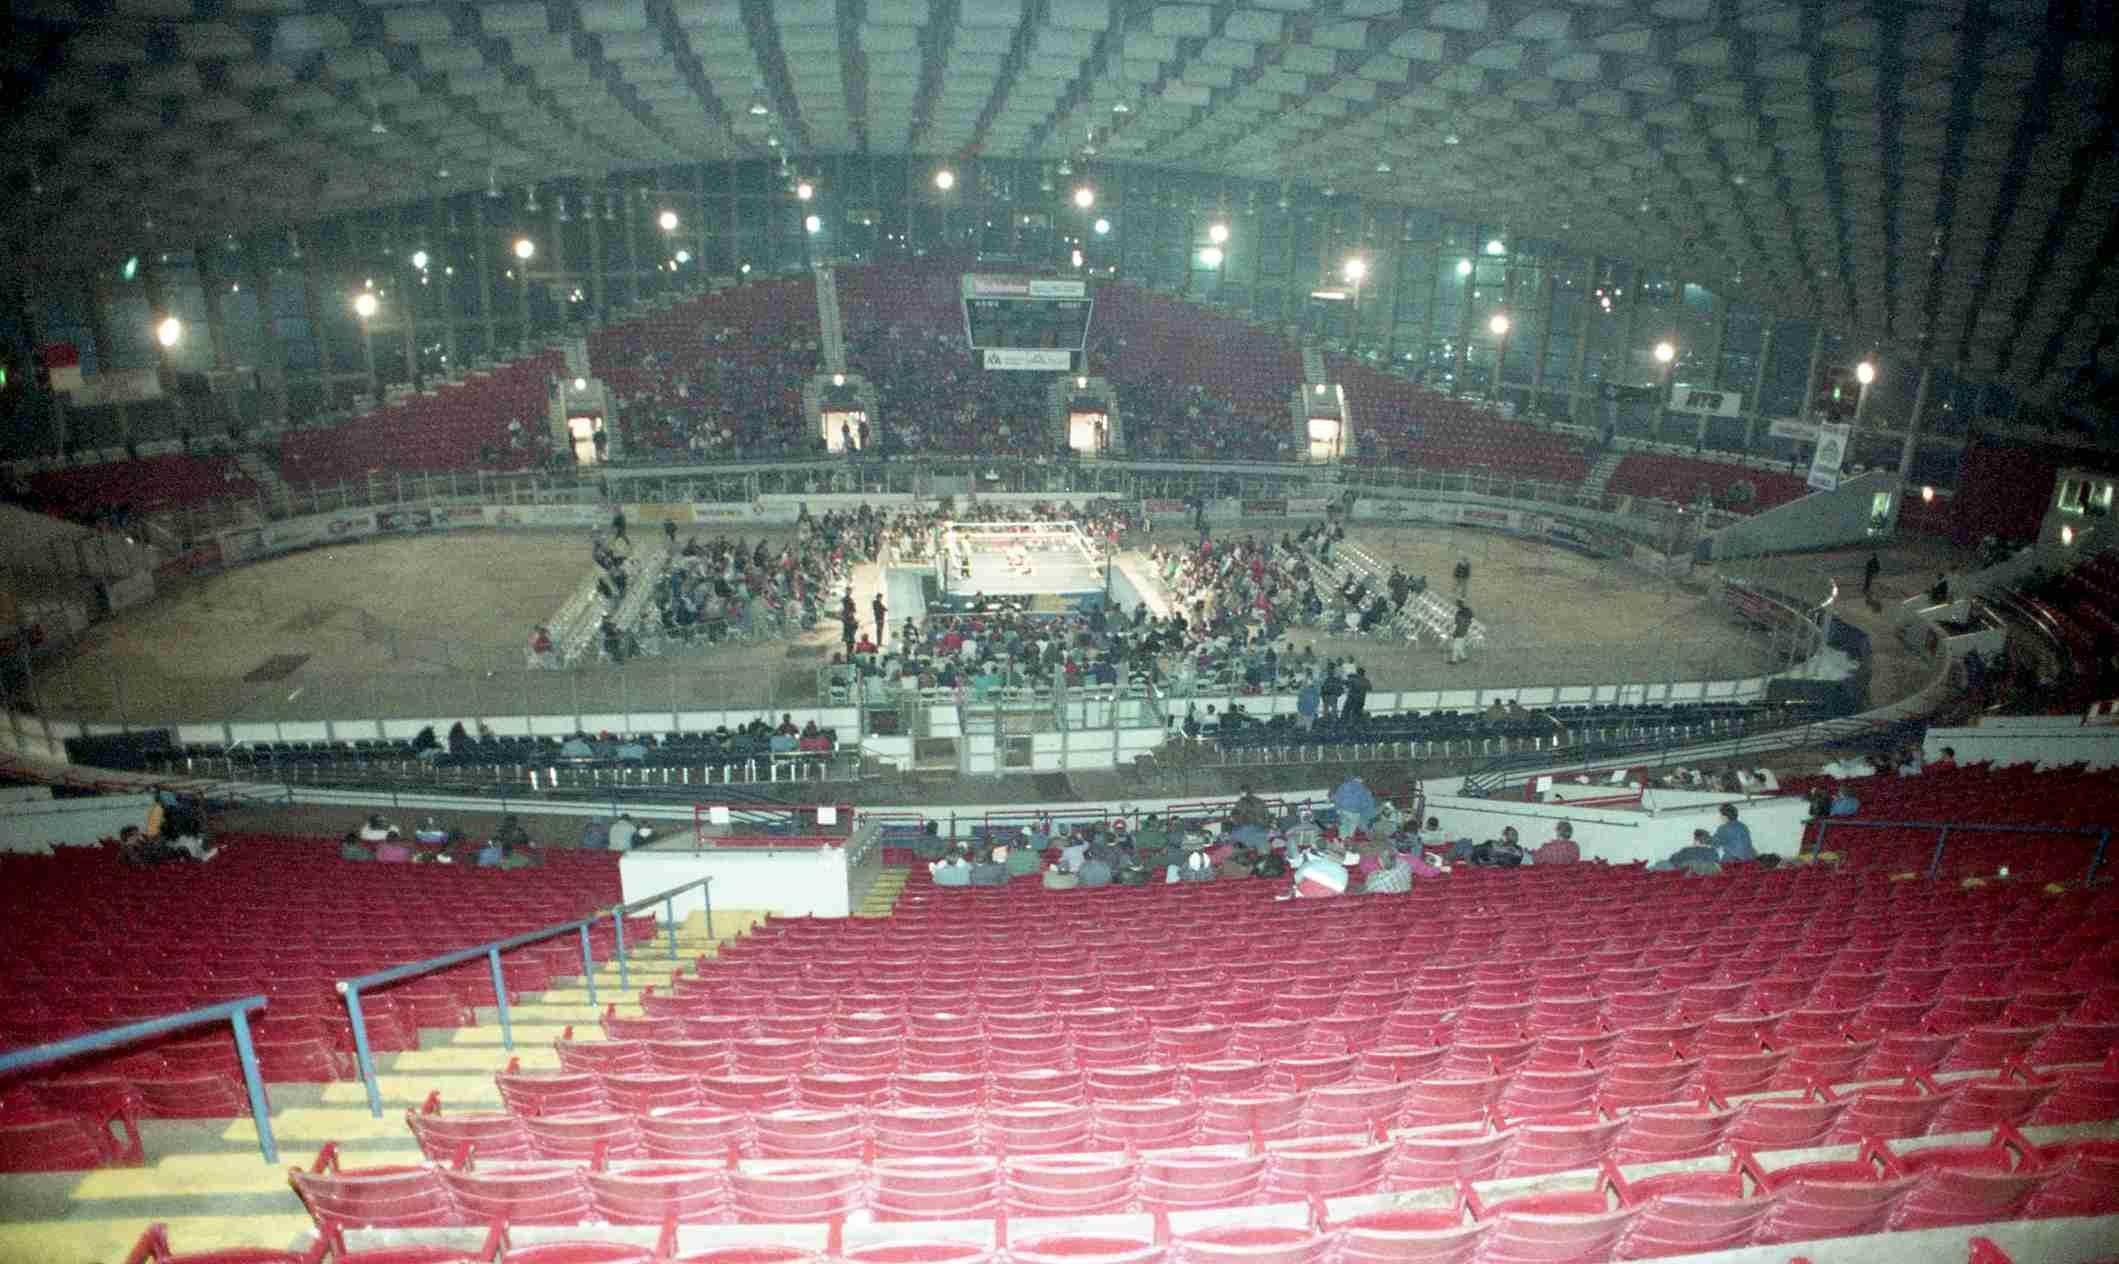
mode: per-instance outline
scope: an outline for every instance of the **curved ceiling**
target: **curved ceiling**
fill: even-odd
[[[2110,349],[2119,315],[2119,153],[2110,0],[1910,4],[1772,0],[1259,0],[1213,5],[1087,0],[530,0],[514,3],[389,3],[384,0],[16,0],[5,48],[8,203],[0,224],[30,261],[80,260],[83,225],[172,234],[237,231],[484,185],[773,152],[956,154],[1115,160],[1309,185],[1419,205],[1655,265],[1785,314],[1823,317],[1859,339],[2028,387],[2059,381]]]

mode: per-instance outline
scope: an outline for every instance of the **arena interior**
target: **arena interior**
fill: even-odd
[[[2119,911],[2106,864],[2119,798],[2118,156],[2110,11],[2087,3],[1970,3],[962,0],[40,0],[7,14],[0,288],[0,552],[0,1264],[1496,1264],[2108,1261],[2119,1248]]]

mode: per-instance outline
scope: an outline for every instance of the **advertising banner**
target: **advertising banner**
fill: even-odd
[[[1332,502],[1328,497],[1304,497],[1302,498],[1290,498],[1285,501],[1287,515],[1293,517],[1320,517],[1326,515]]]
[[[982,351],[983,367],[990,370],[1065,372],[1072,368],[1072,352],[1064,349],[987,348]]]
[[[1844,424],[1821,424],[1807,482],[1810,487],[1825,491],[1834,491],[1838,487],[1851,427]]]
[[[1770,421],[1768,432],[1770,436],[1802,442],[1816,442],[1819,437],[1820,424],[1793,418]]]
[[[526,506],[488,506],[487,521],[494,526],[565,528],[591,528],[608,525],[611,511],[600,505],[530,505]]]
[[[114,580],[104,581],[102,585],[104,598],[110,612],[114,613],[140,603],[153,596],[155,589],[154,575],[148,571],[139,571]]]
[[[788,511],[784,519],[773,517],[761,501],[737,501],[733,502],[698,502],[689,506],[692,522],[697,523],[763,523],[769,521],[793,520],[793,510]]]
[[[1503,529],[1515,526],[1519,516],[1512,511],[1459,506],[1456,517],[1458,522],[1465,525]]]
[[[318,515],[271,524],[263,528],[262,549],[264,553],[275,553],[322,544],[361,538],[376,532],[376,515],[366,510],[337,514]]]
[[[1181,499],[1165,498],[1142,499],[1141,508],[1144,515],[1164,516],[1182,514],[1188,511],[1187,503]]]
[[[692,506],[688,504],[641,503],[625,505],[625,512],[629,522],[649,524],[658,526],[664,522],[673,522],[681,526],[690,524],[695,521]]]
[[[484,506],[437,506],[430,510],[433,527],[437,529],[453,529],[483,526],[486,521]]]
[[[1086,282],[1077,280],[1033,279],[985,274],[966,274],[962,280],[962,295],[972,298],[1034,298],[1081,299],[1087,296]]]
[[[915,498],[907,493],[881,493],[865,495],[857,493],[822,493],[818,494],[767,494],[758,498],[758,503],[765,507],[768,516],[781,521],[791,521],[798,518],[804,506],[814,516],[833,510],[856,509],[865,504],[879,509],[902,508],[914,504]],[[776,517],[784,512],[785,518]]]
[[[1699,415],[1709,415],[1725,417],[1741,416],[1742,394],[1730,391],[1692,387],[1682,384],[1673,386],[1668,407],[1670,411]]]
[[[432,529],[434,524],[433,512],[429,508],[378,510],[375,515],[377,531],[381,533],[405,533],[420,532]]]
[[[1242,502],[1242,513],[1244,517],[1284,517],[1288,515],[1289,505],[1286,499],[1269,499],[1246,500]]]

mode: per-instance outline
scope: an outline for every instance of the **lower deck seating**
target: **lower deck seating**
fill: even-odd
[[[398,401],[357,418],[326,427],[286,431],[281,440],[281,475],[291,484],[332,483],[374,472],[390,473],[480,469],[491,470],[523,469],[542,464],[550,446],[550,393],[566,366],[561,352],[546,351]]]
[[[43,512],[75,520],[93,520],[121,508],[133,514],[149,513],[224,498],[256,495],[257,488],[230,458],[218,456],[171,455],[38,472],[27,477],[30,504]]]
[[[1849,818],[1833,817],[1824,826],[1823,848],[1843,854],[1850,869],[1928,874],[1941,833],[1938,827],[1872,828],[1851,822],[1953,822],[1942,856],[1941,878],[1996,880],[2004,866],[2019,883],[2081,881],[2099,849],[2099,832],[2119,820],[2119,781],[2108,771],[2089,771],[2079,766],[2050,770],[1977,764],[1949,768],[1931,766],[1915,777],[1881,774],[1842,782],[1860,806]],[[2048,826],[2075,833],[2031,834],[1979,830],[1979,826]],[[1804,847],[1818,849],[1820,825],[1814,822],[1806,830]]]
[[[1606,486],[1610,493],[1647,497],[1688,505],[1699,499],[1702,488],[1714,504],[1752,512],[1761,511],[1805,497],[1811,491],[1804,479],[1795,475],[1664,453],[1631,452],[1620,461]],[[1729,497],[1729,489],[1738,482],[1751,484],[1755,494],[1749,502],[1740,504]]]

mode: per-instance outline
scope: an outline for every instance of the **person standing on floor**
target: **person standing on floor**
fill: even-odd
[[[880,588],[872,601],[871,607],[876,633],[876,642],[879,648],[885,643],[887,631],[887,608]]]
[[[1448,662],[1452,664],[1462,663],[1466,658],[1474,614],[1468,604],[1460,600],[1457,605],[1448,653]]]
[[[1864,597],[1870,597],[1874,583],[1882,568],[1879,555],[1872,552],[1864,567],[1863,584],[1862,590]]]
[[[1468,599],[1469,586],[1472,570],[1469,558],[1460,558],[1453,570],[1455,593],[1460,602]]]

